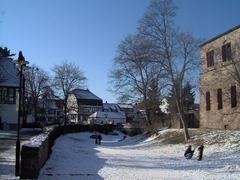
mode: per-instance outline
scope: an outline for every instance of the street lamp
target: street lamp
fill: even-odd
[[[19,70],[20,75],[19,76],[19,94],[18,111],[18,119],[17,132],[16,149],[15,169],[15,176],[19,176],[20,174],[20,167],[19,169],[20,161],[20,121],[21,115],[22,97],[22,88],[23,74],[23,70],[29,62],[25,60],[25,59],[21,51],[19,53],[18,59],[13,61],[13,63],[17,65]]]

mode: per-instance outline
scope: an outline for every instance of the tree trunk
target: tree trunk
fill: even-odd
[[[64,126],[68,125],[67,124],[67,103],[65,99],[64,101]]]
[[[186,144],[190,138],[187,126],[186,127],[186,123],[183,117],[183,113],[184,114],[181,107],[180,108],[180,103],[178,98],[180,97],[174,96],[176,97],[176,101],[179,117],[183,127],[184,137]]]
[[[184,137],[186,144],[190,138],[187,126],[186,125],[185,121],[183,117],[183,110],[180,100],[181,93],[180,96],[177,91],[177,84],[176,84],[174,79],[173,77],[173,73],[171,73],[171,78],[173,83],[173,87],[175,96],[175,101],[176,103],[179,116],[181,122],[183,127]]]
[[[190,138],[188,130],[186,123],[186,122],[183,117],[183,112],[179,113],[180,117],[180,121],[181,121],[183,127],[184,133],[185,142],[189,142],[188,141]]]
[[[34,101],[34,119],[36,123],[37,115],[37,101]]]
[[[152,123],[150,119],[150,114],[147,102],[146,94],[144,94],[144,107],[146,114],[146,121],[147,121],[150,126]]]

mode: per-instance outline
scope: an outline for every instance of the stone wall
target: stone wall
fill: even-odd
[[[42,142],[42,144],[38,147],[32,147],[27,145],[23,145],[22,147],[21,156],[21,179],[30,179],[37,178],[41,167],[42,167],[47,160],[49,155],[49,138],[46,139],[46,140]]]
[[[20,174],[21,179],[35,179],[38,177],[39,173],[40,170],[48,159],[51,154],[52,150],[51,149],[54,144],[55,141],[60,135],[70,133],[74,133],[88,131],[96,131],[100,132],[105,133],[113,131],[116,127],[112,125],[102,125],[104,126],[99,125],[93,126],[86,125],[82,125],[78,125],[58,126],[52,126],[54,127],[48,129],[46,132],[39,135],[33,138],[28,142],[22,146],[21,155],[21,176]]]
[[[240,120],[239,122],[240,114],[240,90],[239,83],[232,77],[235,72],[233,64],[240,64],[240,29],[238,28],[221,36],[210,42],[201,47],[201,62],[202,70],[200,80],[200,127],[203,128],[228,129],[240,129]],[[223,62],[222,57],[222,46],[230,42],[231,44],[232,56],[232,60]],[[237,106],[233,108],[231,106],[231,100],[230,89],[233,85],[237,87]],[[214,49],[214,66],[207,67],[206,53]],[[222,96],[223,108],[218,110],[217,98],[217,89],[222,89]],[[210,92],[211,111],[206,110],[206,92]]]
[[[65,127],[61,126],[55,127],[50,128],[47,132],[41,134],[33,138],[28,142],[22,146],[21,155],[21,176],[20,174],[21,179],[35,179],[38,177],[40,169],[45,163],[48,159],[51,153],[51,148],[54,144],[54,142],[61,134],[70,133],[87,131],[90,129],[88,125],[70,125]]]
[[[144,128],[143,123],[140,123],[136,122],[134,123],[128,123],[121,125],[123,126],[118,126],[118,130],[130,136],[132,136],[143,133],[144,132]]]

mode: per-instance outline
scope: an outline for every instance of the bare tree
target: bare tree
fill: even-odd
[[[85,85],[86,77],[85,77],[83,72],[81,71],[79,67],[72,63],[64,62],[63,63],[59,65],[55,65],[54,69],[53,70],[54,74],[53,85],[58,92],[61,97],[62,95],[64,102],[64,122],[65,126],[67,122],[67,101],[71,91],[72,90],[75,88],[81,88],[85,87]]]
[[[29,108],[32,107],[33,107],[34,118],[36,121],[37,116],[39,99],[42,98],[44,93],[49,85],[49,80],[50,80],[49,76],[46,72],[35,65],[33,65],[29,70],[25,71],[25,80],[26,92],[28,96],[28,102]]]
[[[151,52],[154,50],[153,45],[151,42],[138,35],[130,35],[123,40],[120,44],[118,48],[118,52],[116,57],[114,60],[114,65],[110,75],[111,83],[112,87],[112,91],[119,96],[120,100],[138,102],[142,102],[146,113],[146,118],[148,123],[151,124],[149,104],[149,98],[150,92],[154,82],[158,92],[161,90],[160,85],[163,85],[160,82],[163,75],[157,64],[154,60],[155,53]]]
[[[197,58],[198,46],[199,41],[194,38],[190,33],[179,33],[177,29],[174,24],[174,18],[176,14],[176,8],[172,0],[153,0],[144,16],[140,22],[139,31],[142,35],[146,37],[154,43],[156,48],[157,55],[155,56],[165,63],[159,65],[163,66],[168,76],[168,80],[174,91],[175,95],[175,100],[178,112],[179,118],[182,124],[184,131],[185,142],[190,138],[187,127],[185,121],[183,117],[183,111],[182,104],[181,100],[182,92],[178,93],[177,90],[180,89],[181,91],[184,82],[187,78],[187,74],[192,76],[191,71],[193,71],[197,64],[196,62]]]

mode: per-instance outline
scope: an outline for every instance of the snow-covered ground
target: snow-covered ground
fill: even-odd
[[[16,144],[16,140],[17,132],[15,131],[6,131],[0,130],[0,180],[15,180],[19,179],[19,177],[15,177],[15,156],[16,152],[15,148]],[[23,144],[32,137],[32,135],[39,133],[40,131],[36,129],[21,129],[21,134],[20,136],[21,144]]]
[[[70,180],[89,179],[93,180],[104,179],[114,180],[139,179],[147,180],[150,179],[234,179],[240,179],[240,131],[213,131],[193,136],[192,144],[197,146],[199,141],[204,142],[205,147],[204,152],[203,161],[198,161],[195,154],[191,160],[187,160],[182,156],[187,146],[188,145],[179,143],[171,144],[164,142],[164,138],[165,134],[180,130],[165,130],[155,135],[147,138],[143,135],[139,135],[134,137],[129,137],[124,140],[119,141],[123,137],[122,133],[118,136],[110,135],[103,135],[102,145],[95,145],[94,140],[88,137],[92,134],[87,132],[64,135],[57,139],[53,148],[53,153],[42,169],[39,176],[39,180],[61,180],[66,179]]]
[[[15,146],[11,143],[12,145],[5,150],[5,149],[2,151],[0,151],[0,180],[7,180],[12,179],[10,180],[19,179],[18,177],[15,177]],[[2,144],[3,142],[0,141]],[[0,147],[2,145],[1,143]]]

